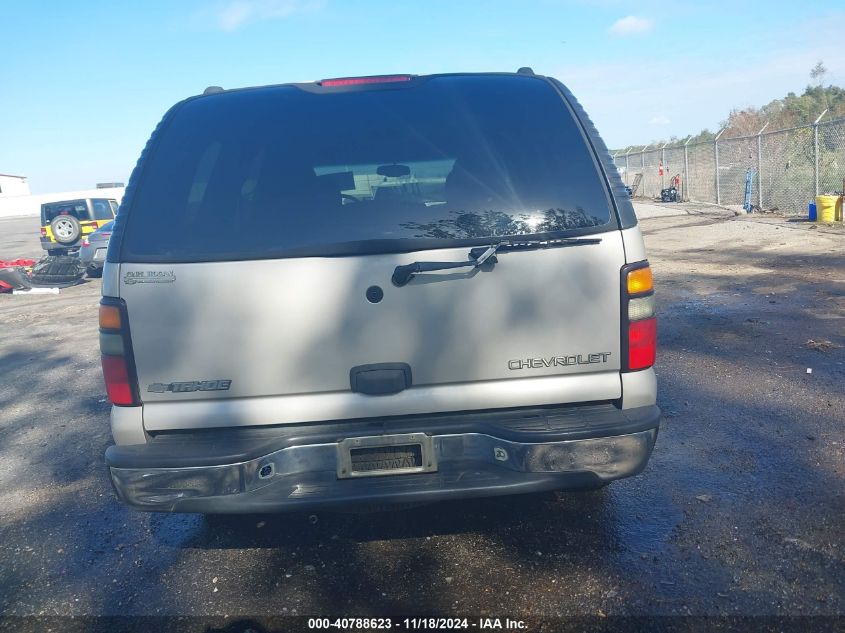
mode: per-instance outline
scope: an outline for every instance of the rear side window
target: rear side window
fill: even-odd
[[[113,209],[108,199],[94,199],[91,201],[93,213],[93,219],[98,220],[111,220],[114,216]]]
[[[41,211],[42,219],[42,226],[51,223],[54,218],[59,215],[72,215],[83,221],[90,220],[90,215],[86,200],[72,200],[46,204],[42,205]]]
[[[483,243],[493,238],[551,233],[555,236],[608,230],[612,213],[606,188],[579,127],[554,87],[544,80],[525,76],[435,76],[390,89],[314,92],[286,86],[232,92],[193,100],[181,106],[161,133],[145,165],[128,215],[121,255],[123,261],[199,261],[402,251]]]

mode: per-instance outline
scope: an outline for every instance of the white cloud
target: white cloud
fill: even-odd
[[[616,21],[609,29],[610,33],[616,35],[625,35],[645,33],[652,30],[654,23],[651,19],[634,16],[627,16]]]
[[[671,120],[667,117],[663,115],[655,115],[647,122],[651,125],[667,125],[671,123]]]
[[[226,31],[233,31],[251,22],[286,18],[294,15],[319,9],[323,4],[323,0],[233,0],[223,5],[216,11],[215,20],[219,28]]]

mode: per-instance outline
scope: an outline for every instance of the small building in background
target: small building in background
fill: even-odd
[[[96,183],[96,189],[103,189],[124,188],[126,185],[122,182],[109,182],[107,183]]]
[[[7,174],[0,174],[0,197],[19,196],[26,196],[31,194],[26,176],[19,176]]]

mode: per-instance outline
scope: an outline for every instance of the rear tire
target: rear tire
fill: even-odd
[[[90,278],[101,278],[103,274],[103,269],[100,267],[95,267],[93,266],[86,269],[86,275]]]

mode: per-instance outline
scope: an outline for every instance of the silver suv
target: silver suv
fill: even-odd
[[[103,276],[99,338],[115,443],[105,454],[119,499],[141,510],[228,513],[399,503],[601,486],[644,469],[657,436],[654,305],[651,274],[634,211],[602,140],[572,94],[560,82],[522,69],[517,73],[361,77],[233,90],[213,89],[175,105],[163,118],[137,163],[115,223]]]

